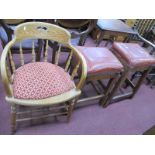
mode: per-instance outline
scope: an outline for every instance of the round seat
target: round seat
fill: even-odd
[[[62,94],[76,87],[75,86],[74,82],[71,79],[70,75],[64,71],[64,69],[56,65],[46,62],[33,62],[35,63],[31,63],[24,65],[17,69],[13,77],[13,93],[15,98],[22,99],[42,99],[58,95]]]

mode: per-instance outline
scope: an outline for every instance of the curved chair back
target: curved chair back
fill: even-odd
[[[55,25],[49,24],[50,23],[38,22],[30,22],[22,24],[18,25],[15,31],[16,40],[20,41],[28,38],[31,39],[46,39],[55,41],[60,42],[64,44],[69,44],[70,38],[71,37],[69,32],[62,28]]]

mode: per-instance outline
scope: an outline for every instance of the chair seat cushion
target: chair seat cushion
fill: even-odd
[[[124,59],[128,66],[135,67],[145,67],[155,64],[155,59],[143,48],[138,44],[136,43],[119,43],[115,42],[113,45],[114,52],[118,52],[115,54],[119,54],[119,56],[122,56],[120,57]]]
[[[17,69],[13,77],[13,93],[15,98],[22,99],[42,99],[54,96],[59,95],[68,91],[74,88],[75,88],[74,82],[71,79],[68,73],[67,73],[60,67],[56,65],[46,62],[33,62],[35,63],[31,63],[24,65]]]
[[[111,72],[118,72],[122,70],[123,68],[122,64],[119,61],[114,55],[113,53],[106,48],[96,47],[87,47],[77,46],[76,48],[78,49],[81,54],[85,57],[88,69],[88,73],[94,73]]]

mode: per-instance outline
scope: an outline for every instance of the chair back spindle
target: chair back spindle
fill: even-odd
[[[20,41],[20,51],[19,49],[20,53],[20,59],[21,65],[24,65],[24,58],[22,46],[22,43]]]
[[[60,55],[61,49],[61,45],[60,43],[58,50],[56,51],[55,60],[55,64],[58,65]]]
[[[48,54],[48,40],[46,40],[45,50],[44,61],[47,62]]]
[[[34,41],[33,39],[32,44],[32,62],[35,62],[36,58],[35,48]]]
[[[14,73],[16,69],[15,65],[11,51],[10,49],[9,52],[9,57],[11,66],[13,73]]]
[[[67,72],[71,63],[71,61],[73,54],[73,50],[71,50],[71,51],[68,58],[65,68],[66,73]]]
[[[6,62],[6,67],[8,78],[10,83],[12,83],[12,78],[10,69],[8,65],[7,64]]]
[[[75,66],[71,75],[71,79],[73,80],[76,75],[77,75],[80,64],[80,61],[79,61],[76,66]]]

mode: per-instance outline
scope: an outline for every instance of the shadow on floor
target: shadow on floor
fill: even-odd
[[[155,135],[155,125],[149,129],[145,132],[144,131],[143,135]]]

